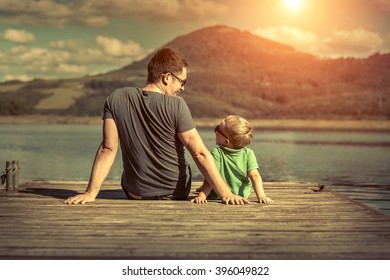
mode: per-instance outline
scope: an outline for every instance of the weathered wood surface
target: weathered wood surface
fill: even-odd
[[[106,182],[96,202],[84,205],[63,205],[64,199],[84,190],[86,182],[35,182],[23,183],[18,192],[0,191],[0,259],[269,259],[273,260],[284,259],[390,259],[390,217],[328,189],[319,193],[315,184],[287,183],[265,183],[265,189],[268,195],[276,201],[275,205],[261,205],[255,202],[255,195],[251,196],[252,204],[242,206],[228,206],[215,201],[202,205],[191,204],[187,201],[143,201],[127,200],[120,187],[118,182]],[[194,182],[193,191],[200,184]]]

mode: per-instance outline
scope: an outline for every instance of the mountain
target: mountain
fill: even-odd
[[[222,117],[228,114],[239,114],[247,118],[274,118],[363,119],[390,119],[390,54],[376,54],[364,59],[351,58],[323,59],[296,50],[290,46],[265,39],[248,32],[225,26],[215,26],[202,29],[177,38],[165,45],[179,50],[189,62],[188,82],[182,95],[190,107],[194,117]],[[121,69],[100,75],[73,79],[51,81],[37,80],[28,83],[12,82],[0,84],[0,114],[24,114],[101,115],[104,100],[115,88],[127,86],[144,86],[147,74],[146,67],[151,55]]]

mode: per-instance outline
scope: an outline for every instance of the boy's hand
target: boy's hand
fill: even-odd
[[[198,194],[199,195],[190,201],[193,203],[200,204],[207,203],[207,198],[203,192],[201,192]]]
[[[274,202],[273,200],[267,197],[260,197],[258,201],[259,203],[264,204],[273,204]]]
[[[249,204],[250,202],[245,198],[237,195],[231,194],[221,198],[221,202],[224,204],[241,205],[245,204]]]

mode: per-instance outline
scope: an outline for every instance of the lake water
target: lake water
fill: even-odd
[[[270,131],[256,131],[254,140],[250,147],[255,151],[264,181],[282,181],[311,182],[324,184],[360,202],[375,208],[390,216],[390,133],[364,132],[292,131]],[[5,161],[19,160],[21,167],[21,181],[36,180],[88,180],[96,149],[101,140],[101,125],[10,125],[0,124],[0,158],[1,170],[5,169]],[[209,150],[215,146],[215,135],[212,129],[198,129]],[[121,171],[121,158],[119,153],[116,161],[109,175],[108,179],[120,180]],[[195,179],[202,180],[201,175],[188,154],[187,158],[192,167]]]

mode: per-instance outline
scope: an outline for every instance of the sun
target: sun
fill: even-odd
[[[292,10],[299,10],[303,5],[304,0],[284,0],[284,4],[287,9]]]

